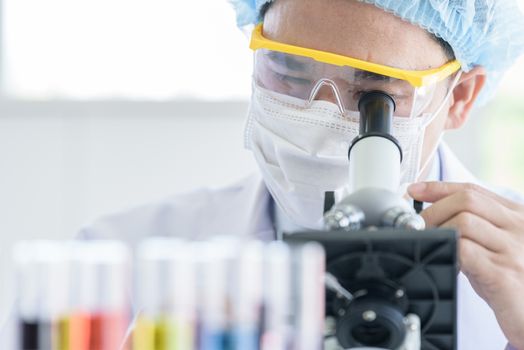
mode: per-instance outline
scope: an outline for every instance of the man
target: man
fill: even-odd
[[[461,128],[480,96],[487,99],[501,74],[523,50],[522,15],[513,1],[507,0],[401,0],[235,0],[240,25],[262,23],[254,34],[255,63],[253,93],[246,131],[246,146],[254,153],[262,175],[252,177],[237,185],[215,192],[204,190],[168,199],[164,202],[105,217],[82,231],[82,236],[88,238],[115,238],[135,242],[149,235],[174,235],[198,239],[217,234],[226,234],[272,240],[277,231],[319,227],[322,214],[322,194],[327,190],[339,190],[347,181],[347,146],[358,127],[353,117],[358,96],[368,90],[382,90],[394,97],[397,107],[393,130],[403,149],[402,183],[417,182],[407,189],[411,198],[433,204],[421,212],[428,227],[451,227],[460,231],[459,252],[462,273],[459,277],[459,349],[502,349],[508,343],[519,350],[524,348],[524,205],[482,187],[439,140],[445,131]]]

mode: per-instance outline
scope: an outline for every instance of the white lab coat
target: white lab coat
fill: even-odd
[[[82,238],[107,238],[120,239],[134,244],[146,237],[155,236],[174,236],[195,239],[203,239],[218,235],[229,235],[237,237],[258,238],[266,241],[275,239],[275,232],[269,208],[270,195],[259,175],[253,175],[234,185],[220,190],[201,190],[168,198],[163,201],[124,212],[104,217],[81,231]],[[475,293],[464,274],[460,274],[458,288],[458,345],[460,350],[485,350],[504,349],[507,342],[497,323],[494,314],[487,304]],[[458,160],[444,143],[438,150],[441,167],[441,179],[445,181],[479,183],[472,175]],[[517,199],[515,195],[509,192],[497,191],[505,196]]]

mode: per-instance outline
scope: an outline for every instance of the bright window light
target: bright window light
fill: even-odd
[[[252,54],[248,48],[248,38],[236,28],[234,11],[227,0],[174,1],[170,0],[4,0],[4,72],[6,93],[11,96],[30,99],[66,98],[77,99],[123,98],[128,99],[167,99],[172,98],[229,99],[246,98],[250,92]]]

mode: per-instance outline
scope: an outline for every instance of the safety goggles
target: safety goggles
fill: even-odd
[[[268,90],[305,100],[310,103],[318,98],[332,101],[337,104],[343,114],[349,111],[358,111],[358,102],[361,95],[367,91],[376,90],[386,92],[395,99],[396,108],[395,115],[405,117],[416,117],[426,113],[434,112],[436,95],[442,93],[442,99],[450,86],[448,78],[460,69],[460,64],[457,60],[451,61],[438,68],[427,70],[407,70],[378,64],[336,54],[282,43],[268,39],[263,36],[263,24],[258,24],[253,31],[249,48],[255,51],[254,79],[256,84]]]

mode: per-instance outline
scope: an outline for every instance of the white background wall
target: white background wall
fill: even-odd
[[[0,322],[5,315],[7,303],[11,296],[11,274],[10,249],[14,241],[27,238],[65,238],[73,236],[80,226],[105,213],[160,199],[170,194],[193,189],[200,186],[221,186],[249,174],[255,166],[248,152],[243,149],[243,117],[246,107],[246,103],[203,104],[181,103],[166,104],[134,103],[125,107],[115,103],[102,103],[83,110],[82,106],[54,105],[42,104],[43,115],[29,115],[15,105],[7,107],[0,116]]]

